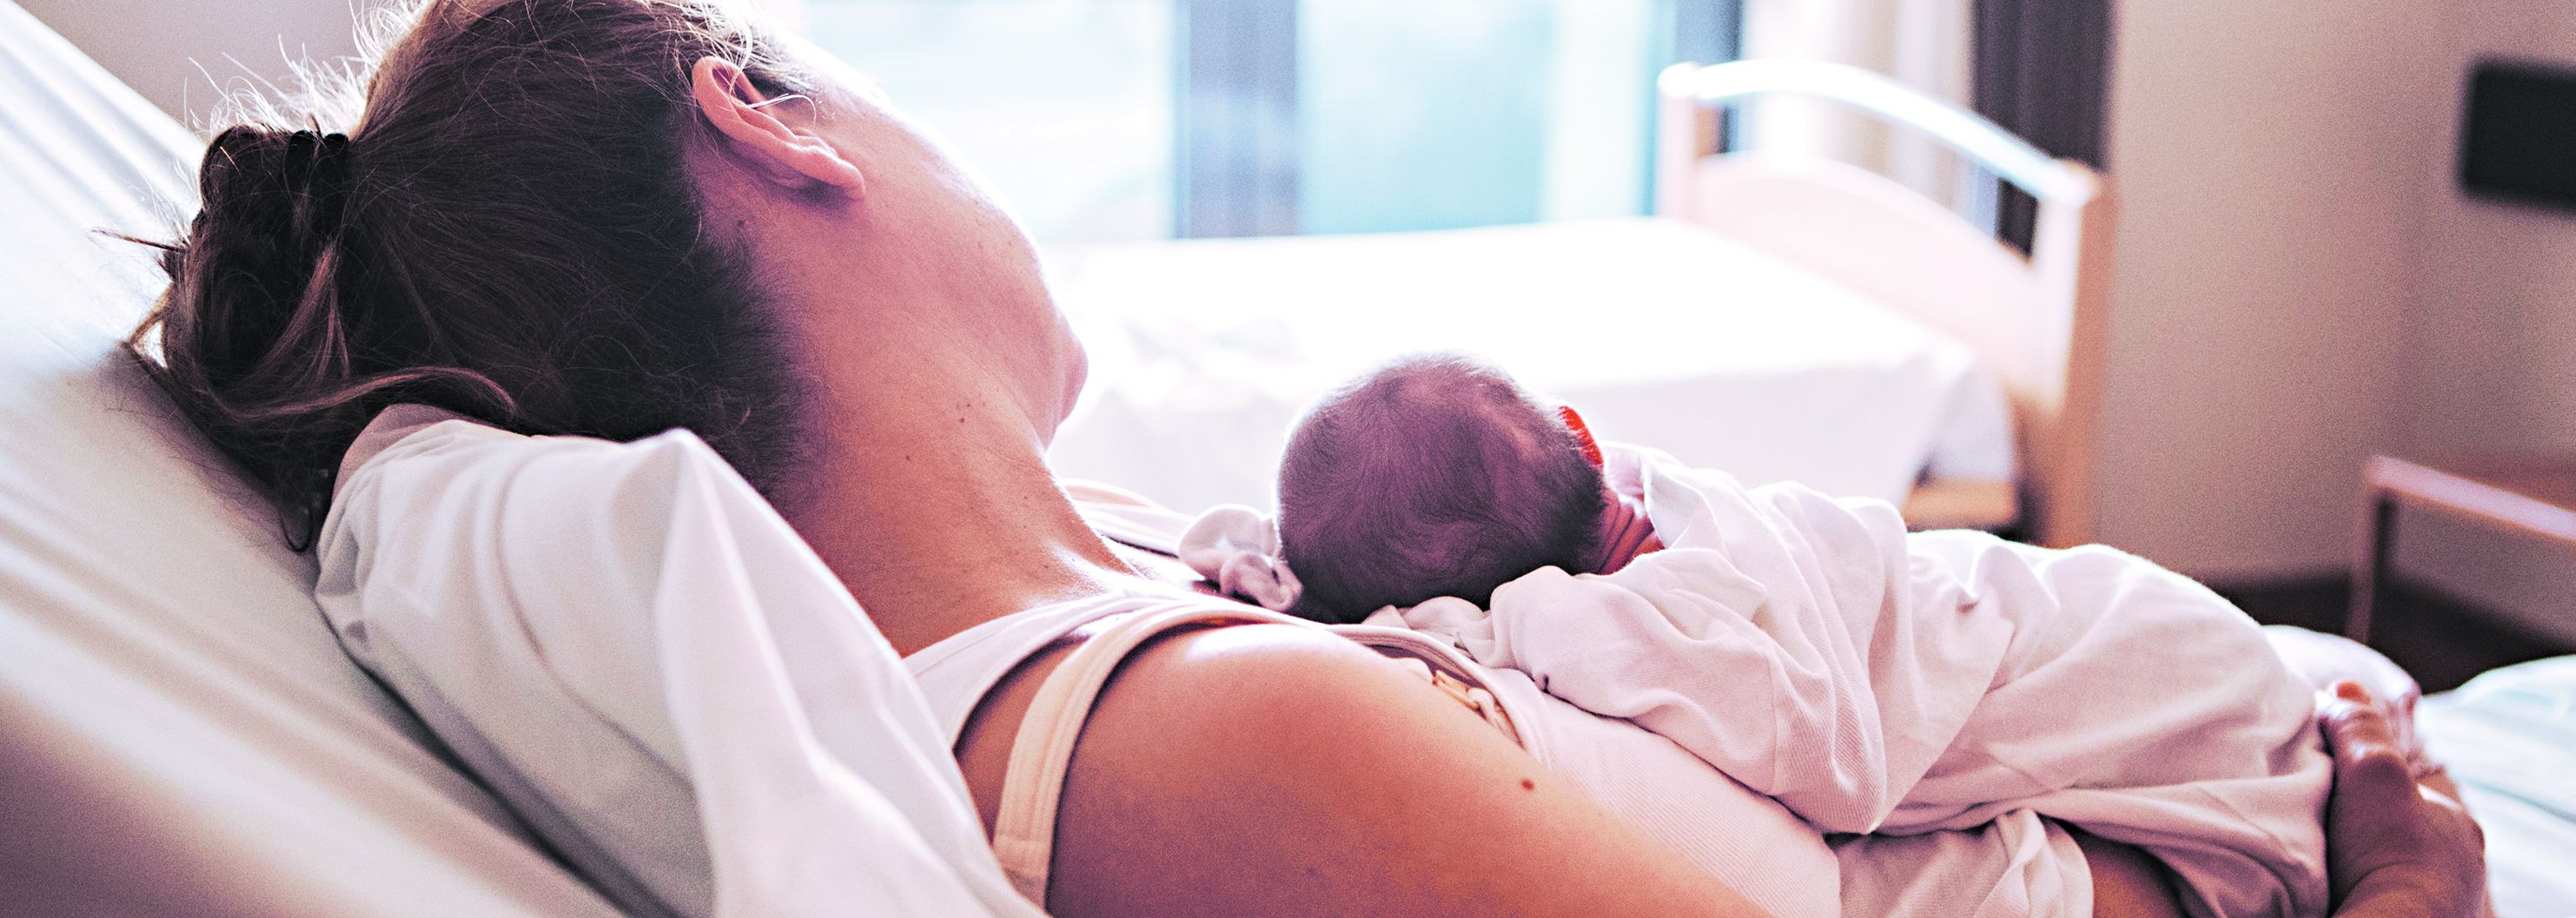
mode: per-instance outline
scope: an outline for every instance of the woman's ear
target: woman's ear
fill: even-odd
[[[717,132],[726,148],[774,182],[792,188],[836,187],[855,195],[864,191],[865,178],[856,165],[811,131],[792,126],[771,112],[771,107],[799,96],[766,97],[738,66],[713,56],[696,61],[691,74],[692,95],[701,115]]]

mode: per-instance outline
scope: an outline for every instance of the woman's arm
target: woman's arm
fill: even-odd
[[[1049,909],[1058,916],[1196,914],[1633,914],[1758,915],[1762,912],[1578,794],[1476,718],[1379,657],[1337,637],[1295,627],[1240,626],[1183,634],[1139,652],[1105,693],[1078,747],[1062,805]],[[2329,812],[2330,857],[2339,918],[2395,915],[2472,916],[2481,913],[2484,876],[2479,829],[2450,796],[2419,791],[2396,752],[2386,713],[2355,688],[2322,713],[2338,771]],[[1018,715],[1054,660],[1042,656],[1000,687],[977,713],[957,751],[989,825]],[[2078,836],[2093,867],[2098,915],[2179,915],[2171,878],[2135,848]]]
[[[2178,889],[2169,872],[2141,850],[2130,845],[2104,840],[2079,830],[2071,830],[2072,835],[2085,856],[2094,887],[2094,917],[2099,918],[2183,918]]]
[[[1057,916],[1525,915],[1760,916],[1763,912],[1592,802],[1472,714],[1389,662],[1341,638],[1308,629],[1257,625],[1204,630],[1171,637],[1131,658],[1099,702],[1077,749],[1062,803],[1048,907]],[[995,760],[1038,677],[1033,671],[1000,688],[958,748],[981,805],[998,794]]]

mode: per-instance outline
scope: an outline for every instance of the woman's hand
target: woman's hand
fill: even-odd
[[[2419,781],[2401,748],[2390,709],[2355,682],[2341,682],[2320,706],[2319,719],[2334,761],[2334,780],[2327,815],[2329,877],[2338,918],[2367,918],[2371,916],[2474,916],[2487,914],[2482,830],[2458,801],[2455,788],[2437,772]]]

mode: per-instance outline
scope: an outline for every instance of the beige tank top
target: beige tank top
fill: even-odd
[[[1013,668],[1065,635],[1096,622],[1104,623],[1054,669],[1040,686],[1018,730],[1007,768],[993,838],[994,851],[1016,888],[1031,901],[1044,906],[1059,804],[1067,769],[1089,712],[1120,662],[1154,637],[1179,627],[1266,623],[1318,628],[1322,625],[1170,587],[1144,585],[1035,609],[976,626],[906,659],[952,744],[980,700]],[[1331,630],[1393,658],[1519,743],[1523,741],[1509,714],[1484,684],[1484,671],[1451,648],[1405,630],[1342,625]]]

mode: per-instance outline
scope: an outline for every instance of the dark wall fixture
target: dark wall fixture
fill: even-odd
[[[2470,71],[2460,133],[2459,180],[2464,192],[2480,197],[2535,204],[2562,210],[2576,210],[2576,67],[2525,61],[2492,60],[2479,63]]]

